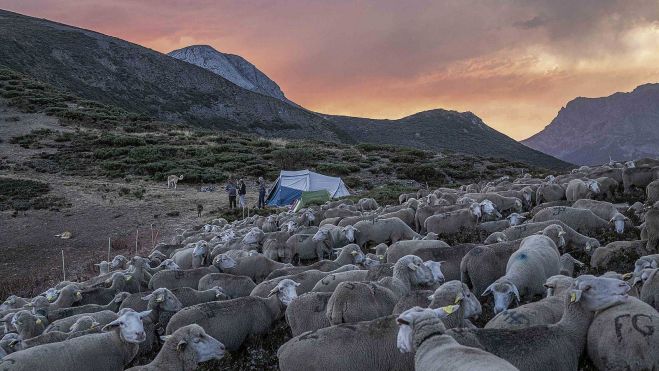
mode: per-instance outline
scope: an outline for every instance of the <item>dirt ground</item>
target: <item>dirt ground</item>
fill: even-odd
[[[23,114],[2,106],[0,101],[0,176],[41,181],[50,185],[52,195],[64,197],[71,206],[60,210],[29,210],[24,212],[0,211],[0,276],[4,286],[19,286],[34,285],[36,290],[52,282],[63,279],[62,266],[62,250],[64,254],[64,266],[67,279],[72,280],[92,274],[93,263],[108,258],[108,237],[111,242],[111,257],[117,254],[132,255],[136,250],[146,255],[153,245],[162,241],[169,242],[176,232],[209,221],[217,210],[228,206],[228,199],[220,184],[216,192],[199,192],[197,187],[179,183],[177,189],[167,189],[166,183],[157,183],[134,180],[129,183],[95,176],[77,177],[40,173],[16,166],[30,157],[39,153],[41,149],[25,149],[8,141],[13,137],[26,134],[37,128],[65,131],[70,130],[58,125],[56,119],[37,114]],[[72,232],[72,239],[62,239],[54,236],[66,231]],[[255,205],[257,193],[248,194],[248,204]],[[197,217],[197,204],[204,206],[202,217]],[[134,195],[145,190],[140,199]]]

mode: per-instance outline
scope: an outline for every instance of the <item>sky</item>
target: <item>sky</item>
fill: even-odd
[[[357,0],[190,0],[0,0],[0,8],[94,30],[164,52],[195,44],[208,44],[220,51],[243,56],[278,83],[288,98],[317,112],[365,117],[395,119],[425,110],[440,108],[473,112],[494,128],[516,139],[523,139],[543,129],[567,102],[578,96],[595,97],[606,96],[618,91],[629,91],[641,84],[659,81],[659,2],[655,0]]]

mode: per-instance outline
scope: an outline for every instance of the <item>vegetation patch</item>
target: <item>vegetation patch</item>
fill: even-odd
[[[0,211],[9,210],[24,211],[32,209],[57,209],[69,206],[64,198],[49,194],[49,186],[45,183],[32,180],[26,180],[3,177],[0,177]]]

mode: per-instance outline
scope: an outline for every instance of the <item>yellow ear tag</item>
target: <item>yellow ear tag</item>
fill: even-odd
[[[37,319],[36,322],[36,324],[41,325],[42,324],[42,320],[41,319]]]
[[[623,275],[623,279],[627,280],[631,278],[633,275],[633,273],[626,273]]]
[[[448,314],[450,315],[451,314],[454,312],[454,308],[456,308],[452,305],[447,306],[443,307],[442,306],[442,310]]]
[[[462,294],[458,294],[455,299],[454,304],[457,304],[463,300],[463,296]]]
[[[574,292],[572,292],[570,297],[570,301],[573,302],[575,302],[577,297],[576,293]]]
[[[130,281],[132,278],[133,277],[129,275],[126,277],[126,281]]]

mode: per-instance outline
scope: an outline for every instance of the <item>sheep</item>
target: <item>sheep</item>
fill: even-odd
[[[322,260],[328,250],[326,244],[314,238],[322,231],[329,227],[326,225],[320,228],[316,234],[296,234],[291,236],[286,240],[285,244],[287,251],[286,255],[290,255],[292,261],[295,259],[301,259],[306,260],[315,259]]]
[[[517,213],[512,213],[506,218],[509,222],[510,226],[515,226],[521,224],[526,218],[526,216],[521,215]]]
[[[571,277],[574,275],[575,266],[583,267],[585,264],[581,262],[573,257],[568,253],[567,253],[560,256],[560,265],[559,274]]]
[[[257,284],[262,282],[273,270],[292,266],[289,264],[276,262],[261,255],[250,256],[235,260],[223,254],[219,254],[213,261],[214,266],[222,273],[227,273],[239,276],[245,276],[250,278]]]
[[[215,286],[206,290],[198,290],[188,287],[176,288],[171,291],[174,295],[181,303],[183,307],[187,307],[201,303],[213,301],[227,300],[231,298],[226,294],[222,288],[218,286]]]
[[[552,370],[577,370],[579,358],[586,345],[586,337],[590,348],[589,328],[595,327],[595,323],[590,324],[594,313],[627,300],[625,293],[629,290],[629,286],[620,280],[590,276],[581,276],[575,282],[574,286],[565,296],[563,315],[559,323],[514,330],[502,329],[484,329],[462,328],[447,330],[446,334],[451,336],[460,344],[485,350],[509,362],[521,370],[543,369]],[[620,347],[609,339],[604,340],[615,347]],[[652,352],[648,349],[646,354]]]
[[[309,292],[301,295],[294,299],[287,307],[285,313],[286,321],[291,329],[292,336],[296,336],[304,332],[320,329],[331,325],[325,313],[326,311],[328,300],[332,296],[332,292]]]
[[[137,366],[127,369],[134,371],[176,371],[180,370],[187,371],[196,370],[198,363],[215,359],[219,359],[223,358],[225,351],[224,345],[213,337],[208,335],[201,326],[195,324],[191,324],[180,328],[170,335],[163,336],[164,343],[158,354],[152,362],[143,366]]]
[[[450,305],[446,307],[434,309],[424,309],[417,307],[410,309],[398,316],[396,320],[400,327],[397,337],[397,346],[401,353],[409,353],[416,350],[414,369],[419,371],[442,370],[450,371],[459,370],[476,370],[480,371],[491,370],[519,370],[505,360],[480,349],[460,345],[455,339],[445,334],[446,328],[440,319],[454,312],[459,305]]]
[[[182,309],[183,305],[171,291],[165,288],[160,288],[155,290],[150,294],[143,297],[142,300],[147,302],[147,310],[150,314],[143,318],[143,325],[146,338],[139,346],[138,355],[142,356],[150,353],[158,343],[158,334],[162,334],[162,332],[168,324],[168,320],[177,312]]]
[[[472,203],[468,209],[458,210],[434,215],[429,217],[425,220],[424,229],[429,232],[433,232],[439,235],[448,235],[458,233],[464,228],[472,228],[476,227],[482,215],[481,206],[477,203]]]
[[[337,371],[371,370],[414,370],[414,359],[410,353],[402,354],[396,350],[396,335],[398,330],[395,320],[396,316],[387,316],[370,321],[337,325],[306,332],[294,337],[282,345],[277,352],[278,364],[280,371],[295,371],[299,370],[318,371],[330,370]],[[350,353],[350,357],[337,356]]]
[[[418,256],[424,260],[441,261],[443,274],[446,280],[460,279],[460,267],[463,257],[472,249],[477,245],[471,244],[464,244],[456,245],[452,247],[442,241],[424,240],[416,240],[412,241],[400,241],[390,246],[387,252],[386,261],[389,263],[394,263],[402,257],[406,255],[414,255]]]
[[[608,177],[600,177],[595,179],[599,185],[601,198],[607,200],[612,200],[616,192],[619,187],[619,182],[612,178]]]
[[[534,222],[540,222],[552,220],[560,220],[575,230],[580,233],[592,233],[601,230],[606,230],[610,229],[610,225],[609,221],[602,219],[589,210],[560,206],[562,207],[553,207],[547,208],[537,213],[532,220]]]
[[[78,302],[79,305],[87,305],[89,304],[104,305],[112,301],[117,293],[125,291],[133,293],[132,292],[135,287],[129,288],[127,283],[132,280],[133,280],[131,275],[120,272],[114,272],[112,278],[107,280],[106,284],[111,283],[110,287],[96,287],[86,288],[81,291],[81,296]],[[134,290],[136,292],[140,290]]]
[[[387,242],[395,243],[400,240],[407,240],[422,237],[411,229],[407,224],[397,217],[392,218],[377,220],[373,222],[369,221],[360,221],[354,225],[354,242],[361,247],[366,247],[367,243],[373,243],[377,244]]]
[[[645,213],[645,225],[647,237],[646,253],[659,252],[659,202],[657,202]]]
[[[94,321],[91,317],[86,316],[78,319],[71,328],[71,332],[64,332],[54,331],[38,335],[29,339],[20,339],[16,337],[13,342],[9,342],[5,348],[9,348],[6,353],[11,353],[37,346],[50,343],[63,341],[72,338],[86,335],[88,334],[100,332],[100,328],[98,323]]]
[[[262,246],[263,256],[272,260],[284,263],[291,263],[293,259],[294,251],[290,246],[287,246],[286,241],[293,235],[289,232],[273,232],[263,241]],[[306,234],[310,234],[307,231]]]
[[[110,270],[125,270],[128,266],[129,261],[125,256],[121,255],[118,255],[114,257],[110,263]]]
[[[549,296],[538,301],[525,304],[515,308],[507,309],[499,313],[486,324],[484,328],[503,329],[519,329],[539,325],[555,324],[560,320],[563,314],[565,300],[563,295],[556,295],[554,296]]]
[[[419,257],[408,255],[400,259],[394,266],[393,277],[385,277],[377,282],[342,282],[335,289],[327,304],[326,315],[332,325],[343,323],[364,321],[373,319],[390,314],[399,299],[418,287],[427,285],[434,281],[432,272]]]
[[[77,284],[69,284],[60,290],[57,299],[49,305],[48,310],[54,310],[69,307],[76,303],[84,304],[83,297],[83,293],[80,288]]]
[[[80,318],[85,317],[90,317],[101,325],[107,324],[117,319],[118,317],[117,313],[109,310],[99,311],[100,312],[85,313],[74,315],[54,321],[47,326],[45,330],[46,333],[56,331],[66,332],[70,332],[72,327]]]
[[[398,315],[406,311],[407,310],[417,306],[420,307],[427,307],[430,305],[434,291],[432,290],[415,290],[400,298],[394,307],[391,314]]]
[[[493,203],[498,211],[503,213],[518,212],[523,212],[523,206],[522,199],[515,197],[508,197],[501,195],[497,193],[468,193],[463,196],[464,197],[470,198],[480,203],[487,200]]]
[[[128,311],[102,328],[103,333],[87,335],[70,339],[64,341],[41,345],[7,355],[0,362],[0,367],[4,370],[60,370],[64,371],[73,370],[121,370],[135,357],[138,351],[138,344],[145,339],[145,335],[141,319],[149,314],[148,312],[139,313],[132,311]]]
[[[565,189],[559,184],[548,183],[550,184],[543,184],[538,187],[536,191],[536,204],[540,205],[541,203],[565,200],[566,196]]]
[[[574,278],[562,275],[554,275],[547,279],[544,285],[547,290],[547,297],[554,296],[562,296],[572,285],[574,281]]]
[[[591,210],[597,216],[614,224],[615,229],[618,234],[624,234],[625,224],[630,227],[633,227],[626,216],[622,215],[614,205],[608,202],[586,199],[579,199],[571,206],[574,208]]]
[[[651,370],[659,367],[659,317],[657,310],[639,299],[621,293],[620,297],[624,299],[617,305],[609,305],[598,311],[589,328],[587,338],[587,354],[597,369],[604,370]],[[628,286],[620,281],[622,285]]]
[[[410,208],[406,208],[393,212],[380,214],[378,218],[381,219],[398,218],[400,219],[411,228],[414,228],[414,219],[416,213],[414,209]]]
[[[631,188],[637,187],[645,189],[652,181],[657,179],[657,171],[659,168],[655,167],[643,166],[639,166],[641,167],[628,168],[622,169],[622,180],[625,194],[629,193],[633,189]]]
[[[248,277],[244,276],[240,276],[224,273],[213,273],[204,276],[199,281],[197,289],[200,291],[204,291],[212,289],[215,287],[220,287],[223,293],[230,298],[236,298],[245,296],[249,296],[252,291],[257,285]]]
[[[638,278],[643,284],[640,292],[639,299],[653,307],[657,310],[659,310],[659,274],[657,274],[659,269],[655,268],[648,269],[644,269],[640,274]]]
[[[454,279],[443,284],[434,291],[428,298],[430,301],[427,308],[435,309],[454,304],[461,304],[459,309],[442,320],[446,328],[465,327],[474,327],[467,319],[482,315],[482,306],[476,297],[468,288],[465,284]]]
[[[357,203],[358,208],[359,208],[363,211],[369,211],[378,209],[378,204],[375,199],[371,198],[361,198]]]
[[[501,233],[506,236],[505,240],[510,241],[523,238],[538,232],[551,225],[559,225],[565,233],[564,237],[565,245],[565,250],[562,246],[558,245],[562,252],[569,251],[576,251],[585,252],[591,254],[600,246],[599,241],[596,239],[588,237],[577,232],[565,223],[559,220],[551,220],[544,222],[526,223],[508,228]],[[491,240],[488,236],[487,241]]]
[[[327,272],[322,272],[318,270],[310,270],[295,274],[279,277],[262,282],[255,287],[250,294],[250,296],[267,297],[272,289],[281,281],[285,279],[290,279],[300,284],[297,289],[297,293],[300,294],[310,292],[318,281],[331,274],[360,269],[354,265],[345,265],[333,271]]]
[[[482,297],[491,293],[494,297],[494,313],[496,314],[508,308],[514,297],[519,303],[524,298],[532,299],[534,295],[542,295],[544,291],[544,283],[548,277],[559,274],[559,257],[558,250],[554,242],[548,237],[544,235],[534,235],[524,238],[521,242],[518,250],[511,254],[506,267],[506,274],[494,282],[483,292]]]
[[[649,205],[653,205],[654,203],[659,202],[659,179],[658,179],[649,183],[646,188],[646,203]]]
[[[104,260],[99,263],[94,265],[99,267],[99,276],[103,276],[109,273],[110,269],[110,263]]]
[[[178,329],[192,323],[198,324],[211,336],[222,342],[229,351],[237,350],[248,336],[266,333],[271,327],[274,322],[283,316],[285,307],[297,296],[295,289],[299,284],[289,279],[284,279],[277,284],[274,289],[270,291],[268,299],[252,296],[225,301],[204,303],[185,308],[176,313],[170,320],[166,329],[166,334],[171,334]]]
[[[209,247],[206,241],[199,241],[192,247],[186,248],[177,252],[172,256],[172,260],[182,269],[192,269],[201,267],[206,265],[210,257]]]
[[[329,209],[324,212],[324,218],[330,218],[341,217],[341,218],[361,215],[361,212],[355,211],[350,210],[346,205],[339,205],[338,207]]]
[[[26,305],[29,301],[29,300],[19,297],[15,295],[10,295],[0,306],[0,312],[13,309],[19,309]]]
[[[421,206],[416,210],[415,215],[415,227],[414,229],[420,233],[426,233],[425,224],[426,219],[434,215],[441,213],[454,211],[459,210],[465,208],[466,205],[452,205],[450,206],[439,205],[435,206]]]
[[[589,180],[585,182],[580,179],[574,179],[569,182],[566,189],[566,197],[568,201],[572,202],[576,201],[580,199],[589,199],[600,192],[599,185],[596,180]]]
[[[368,281],[367,277],[369,274],[369,270],[358,269],[349,271],[335,273],[331,273],[316,282],[316,283],[311,290],[313,292],[334,292],[338,285],[344,282],[355,281]]]
[[[79,306],[57,309],[50,309],[46,316],[49,322],[53,322],[60,319],[80,314],[97,312],[105,310],[109,310],[115,312],[119,310],[122,303],[130,294],[126,292],[120,292],[114,296],[114,297],[107,305],[88,304]]]
[[[482,231],[488,235],[495,232],[501,231],[511,226],[510,220],[505,219],[493,221],[483,222],[477,225],[477,229],[480,233]]]
[[[215,273],[219,273],[218,269],[213,266],[208,267],[203,267],[186,270],[165,270],[155,273],[149,282],[149,289],[154,290],[158,288],[165,287],[171,289],[179,287],[197,287],[200,279],[208,274]]]
[[[47,324],[46,319],[41,316],[35,315],[27,310],[21,310],[13,315],[12,320],[12,324],[19,336],[19,338],[24,340],[32,338],[43,333]]]

